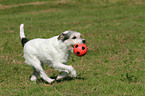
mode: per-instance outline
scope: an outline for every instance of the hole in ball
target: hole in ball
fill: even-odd
[[[82,47],[82,50],[85,50],[85,47]]]
[[[78,56],[80,53],[81,52],[77,52]]]
[[[74,47],[77,48],[79,46],[77,45]]]

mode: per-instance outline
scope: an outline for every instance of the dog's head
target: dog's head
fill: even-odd
[[[60,40],[68,46],[72,46],[72,47],[76,44],[85,44],[86,42],[86,40],[82,38],[81,39],[81,34],[79,32],[71,31],[67,31],[63,32],[63,33],[59,35],[58,40]]]

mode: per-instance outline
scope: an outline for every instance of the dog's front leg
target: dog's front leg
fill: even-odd
[[[76,77],[77,75],[76,71],[74,69],[71,65],[67,65],[60,63],[55,63],[53,67],[57,70],[60,71],[64,71],[64,73],[58,76],[57,79],[59,78],[60,79],[66,77],[69,73],[70,72],[72,77]]]
[[[59,80],[66,77],[67,75],[68,77],[69,72],[66,72],[62,73],[62,74],[57,76],[56,80]]]

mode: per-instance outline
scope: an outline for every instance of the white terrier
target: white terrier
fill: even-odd
[[[40,77],[49,83],[51,83],[56,80],[51,78],[50,79],[44,71],[43,68],[43,64],[48,64],[48,66],[52,67],[61,72],[63,72],[61,75],[57,76],[56,81],[57,80],[61,79],[65,77],[70,73],[72,77],[76,77],[77,75],[76,71],[74,69],[71,65],[66,65],[69,57],[73,51],[73,46],[76,44],[83,44],[86,42],[85,39],[81,39],[80,36],[82,35],[78,32],[72,31],[66,31],[61,34],[62,35],[51,37],[53,38],[45,39],[41,39],[39,38],[28,41],[26,37],[25,38],[24,29],[24,24],[21,24],[20,27],[20,34],[22,45],[24,48],[24,54],[25,62],[33,67],[34,71],[33,74],[30,79],[32,81],[36,81],[38,76],[40,75]]]

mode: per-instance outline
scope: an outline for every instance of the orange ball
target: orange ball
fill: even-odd
[[[74,48],[74,52],[77,56],[81,56],[80,57],[85,55],[87,52],[87,46],[84,44],[75,44]]]

